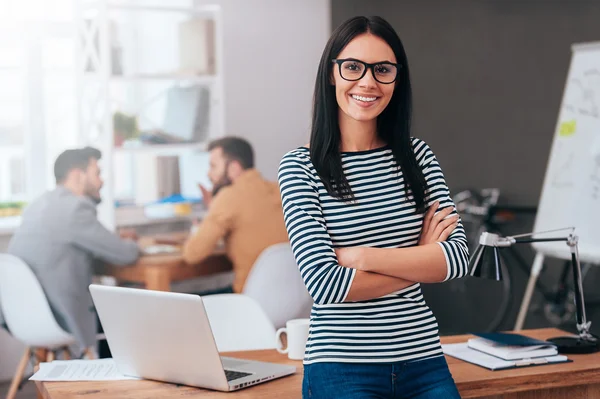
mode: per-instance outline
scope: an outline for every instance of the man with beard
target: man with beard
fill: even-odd
[[[127,232],[122,238],[106,229],[97,218],[96,205],[101,201],[100,190],[103,184],[98,163],[102,153],[93,147],[63,151],[55,161],[54,170],[57,186],[34,201],[25,209],[20,227],[16,230],[9,244],[8,252],[22,259],[35,273],[46,295],[52,310],[60,326],[75,336],[81,349],[96,345],[97,319],[88,287],[92,280],[94,262],[100,261],[124,265],[134,263],[140,254],[133,233]]]
[[[184,259],[191,264],[198,263],[213,253],[220,240],[224,239],[227,255],[233,264],[234,272],[233,292],[241,293],[247,277],[254,263],[262,251],[271,245],[289,241],[284,223],[281,200],[277,183],[266,181],[254,167],[254,157],[252,147],[246,140],[235,137],[224,137],[209,144],[210,162],[208,176],[213,186],[212,193],[201,186],[204,201],[208,208],[208,212],[193,235],[185,244],[183,252]]]

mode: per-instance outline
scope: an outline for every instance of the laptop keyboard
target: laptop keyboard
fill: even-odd
[[[236,371],[230,370],[224,369],[226,375],[227,381],[230,381],[245,377],[250,375],[254,373],[249,373]]]

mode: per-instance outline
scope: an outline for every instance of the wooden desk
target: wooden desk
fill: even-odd
[[[198,264],[190,265],[185,262],[181,254],[162,254],[141,256],[135,264],[128,266],[121,266],[105,264],[98,265],[95,270],[95,274],[115,277],[120,282],[129,282],[140,283],[147,289],[163,291],[170,291],[171,282],[211,275],[232,270],[231,262],[223,250],[216,250],[213,254]],[[141,237],[140,246],[145,246],[160,242],[164,243],[171,239],[172,243],[183,242],[185,237],[180,233],[174,233],[167,236],[161,235],[158,239],[154,237]]]
[[[447,356],[449,366],[462,398],[513,399],[568,399],[600,398],[600,353],[588,355],[572,355],[568,356],[575,362],[500,371],[491,371]],[[231,393],[224,393],[151,381],[81,382],[64,382],[36,383],[46,399],[65,398],[84,398],[126,397],[131,399],[142,398],[174,398],[178,397],[195,398],[301,398],[302,366],[300,361],[292,361],[272,350],[229,353],[225,355],[295,365],[299,368],[297,374]],[[556,329],[525,330],[526,334],[539,339],[543,339],[566,334]],[[443,343],[463,342],[472,336],[463,335],[442,338]]]

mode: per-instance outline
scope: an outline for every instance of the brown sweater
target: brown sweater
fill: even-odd
[[[241,293],[247,277],[254,263],[262,251],[268,247],[275,244],[288,241],[288,237],[284,222],[280,194],[277,184],[263,179],[258,171],[249,168],[233,184],[220,190],[211,203],[207,214],[194,235],[188,239],[184,246],[183,255],[186,262],[191,263],[197,263],[212,254],[220,239],[224,239],[227,254],[233,264],[235,276],[233,288],[236,293]]]

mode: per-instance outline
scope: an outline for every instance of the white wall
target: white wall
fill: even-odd
[[[257,167],[267,179],[275,180],[279,162],[284,153],[308,142],[314,80],[321,53],[330,34],[330,1],[325,0],[195,0],[200,4],[221,4],[223,9],[224,61],[226,131],[228,135],[242,136],[252,142],[256,153]],[[0,332],[0,380],[10,379],[21,352],[20,344]],[[0,252],[5,250],[6,236],[0,236]]]
[[[212,3],[222,4],[224,38],[225,122],[226,134],[240,136],[249,140],[255,148],[258,169],[269,179],[275,180],[280,159],[289,150],[308,143],[313,90],[317,67],[323,49],[330,34],[330,0],[196,0],[198,4]]]

